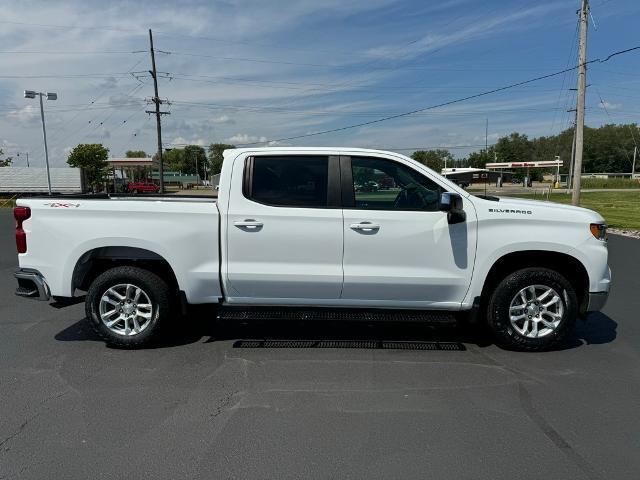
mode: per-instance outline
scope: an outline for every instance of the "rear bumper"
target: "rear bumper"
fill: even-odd
[[[51,298],[50,289],[41,273],[34,269],[25,269],[17,269],[14,275],[18,283],[15,293],[18,296],[35,299],[43,301],[47,301]]]
[[[588,301],[587,312],[600,311],[605,305],[607,301],[609,293],[608,290],[604,292],[590,292],[589,294]]]

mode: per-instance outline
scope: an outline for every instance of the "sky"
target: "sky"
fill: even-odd
[[[26,152],[33,167],[45,165],[38,100],[23,98],[23,89],[58,93],[58,101],[44,101],[51,166],[65,166],[69,151],[78,143],[103,143],[114,157],[124,156],[126,150],[144,150],[152,155],[157,149],[155,118],[144,112],[152,109],[153,82],[150,76],[149,28],[153,29],[160,98],[165,99],[162,134],[164,147],[217,143],[304,146],[344,146],[387,149],[409,154],[415,149],[448,148],[459,159],[484,146],[487,121],[489,144],[515,130],[533,137],[556,134],[570,126],[574,116],[576,71],[500,92],[391,120],[325,134],[285,140],[292,137],[341,128],[450,101],[566,69],[577,63],[577,0],[507,1],[483,0],[353,0],[99,1],[89,0],[60,2],[0,0],[0,148],[14,159],[14,166],[26,166]],[[637,122],[640,115],[640,50],[589,65],[586,122],[588,126]],[[640,45],[637,23],[640,5],[637,0],[592,0],[587,59],[603,59],[614,52]]]

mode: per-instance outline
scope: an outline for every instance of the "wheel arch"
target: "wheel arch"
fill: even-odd
[[[157,253],[147,249],[129,246],[103,246],[90,249],[80,256],[74,267],[71,279],[71,290],[72,294],[77,290],[86,291],[93,280],[103,272],[111,268],[128,265],[146,269],[155,273],[165,280],[171,288],[178,291],[180,287],[174,271],[170,264],[164,257]]]
[[[589,276],[587,270],[580,260],[566,253],[544,250],[523,250],[508,253],[497,259],[490,268],[485,278],[480,300],[482,307],[486,307],[490,295],[501,280],[511,273],[524,268],[539,267],[556,271],[565,277],[575,289],[578,300],[580,314],[584,315],[587,308],[589,292]]]

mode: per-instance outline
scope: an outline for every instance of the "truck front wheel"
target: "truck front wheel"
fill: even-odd
[[[98,276],[91,284],[87,293],[85,304],[87,318],[98,335],[110,345],[133,348],[148,344],[158,333],[171,314],[171,292],[166,282],[153,272],[140,268],[128,266],[122,266],[107,270]]]
[[[497,344],[508,349],[524,351],[540,351],[552,348],[564,339],[572,330],[578,313],[578,303],[575,290],[565,277],[553,270],[544,268],[526,268],[507,275],[497,286],[491,296],[488,304],[487,317],[488,324],[494,335]]]

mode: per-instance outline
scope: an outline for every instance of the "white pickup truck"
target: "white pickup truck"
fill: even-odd
[[[180,305],[218,303],[220,315],[230,318],[389,318],[446,321],[464,317],[486,322],[499,345],[518,350],[540,350],[552,347],[570,332],[577,317],[603,307],[611,284],[604,218],[591,210],[552,203],[472,195],[421,164],[397,153],[355,148],[259,148],[226,150],[216,199],[169,196],[125,197],[47,197],[19,199],[14,212],[19,260],[17,295],[47,300],[86,294],[86,316],[99,335],[111,344],[134,347],[148,343],[166,323],[180,320]]]

